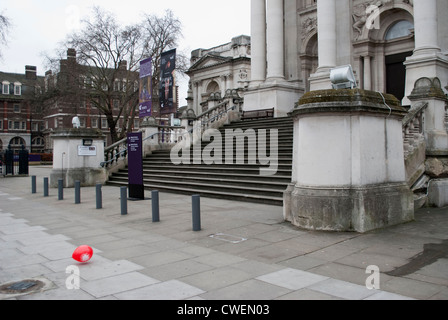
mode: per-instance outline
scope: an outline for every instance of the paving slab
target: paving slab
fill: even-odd
[[[431,261],[409,274],[392,276],[388,272],[411,262],[428,248],[439,247],[448,239],[448,209],[425,208],[418,211],[414,222],[364,234],[350,233],[313,232],[294,227],[283,221],[282,207],[206,198],[201,199],[202,228],[201,232],[193,232],[191,220],[191,200],[190,196],[160,193],[161,223],[152,223],[149,200],[128,202],[128,216],[121,216],[119,208],[119,188],[103,186],[103,210],[95,210],[94,188],[83,188],[81,205],[74,205],[73,189],[64,190],[64,201],[58,201],[55,189],[50,190],[50,197],[45,198],[40,194],[30,194],[30,177],[0,179],[0,284],[43,276],[54,284],[47,291],[4,299],[35,300],[129,300],[236,300],[402,300],[411,299],[448,300],[448,258],[442,255],[435,261]],[[88,243],[94,248],[94,258],[83,265],[70,258],[75,247]],[[368,290],[365,285],[367,277],[366,267],[372,264],[380,268],[380,290]],[[66,287],[67,267],[79,267],[81,286],[80,290],[70,290]],[[31,174],[38,176],[38,191],[43,177],[49,175],[51,167],[31,167]]]
[[[272,273],[258,277],[255,279],[266,282],[282,287],[292,290],[298,290],[312,285],[323,281],[329,279],[323,276],[317,275],[307,272],[295,269],[288,268]]]

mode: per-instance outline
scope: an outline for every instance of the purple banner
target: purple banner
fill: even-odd
[[[147,59],[140,62],[140,71],[139,92],[139,117],[143,118],[152,116],[152,58]]]
[[[176,67],[176,49],[162,53],[161,58],[161,66],[160,87],[159,94],[160,102],[161,114],[168,114],[176,112],[176,103],[174,97],[175,83],[175,79],[174,74]]]
[[[128,168],[129,190],[129,197],[137,199],[144,199],[143,167],[143,157],[142,153],[143,145],[142,133],[140,132],[138,133],[132,133],[128,134]]]

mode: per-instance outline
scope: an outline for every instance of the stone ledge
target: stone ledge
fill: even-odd
[[[320,90],[308,92],[301,98],[291,114],[293,116],[312,113],[338,113],[342,112],[347,113],[358,113],[362,112],[371,114],[375,113],[379,114],[399,116],[403,118],[408,112],[406,108],[401,106],[400,102],[392,95],[388,94],[381,95],[379,92],[356,89],[344,89],[336,90],[333,89],[329,90]]]

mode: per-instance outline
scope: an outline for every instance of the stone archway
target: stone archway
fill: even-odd
[[[408,4],[399,4],[401,5],[385,6],[380,9],[377,22],[377,26],[374,26],[370,29],[364,28],[359,41],[355,41],[354,46],[355,65],[359,73],[360,88],[377,91],[393,94],[400,100],[405,96],[406,73],[404,63],[407,57],[410,56],[415,48],[414,32],[411,28],[414,22],[413,13],[413,8]],[[406,31],[406,25],[410,29]]]
[[[220,92],[220,88],[218,83],[216,81],[212,80],[207,86],[206,92],[208,97],[210,94],[218,92]]]
[[[11,149],[15,151],[18,151],[22,149],[22,146],[26,147],[26,140],[21,137],[17,136],[17,137],[12,138],[9,143],[10,150]]]
[[[315,73],[317,69],[319,64],[318,57],[318,35],[316,31],[304,39],[304,45],[300,57],[302,65],[302,76],[306,83],[305,88],[306,92],[310,91],[310,84],[309,79],[311,74]]]

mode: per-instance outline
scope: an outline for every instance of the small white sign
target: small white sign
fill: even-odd
[[[96,156],[97,154],[97,147],[95,146],[78,146],[78,156]]]

